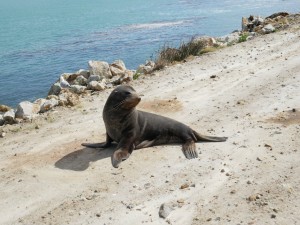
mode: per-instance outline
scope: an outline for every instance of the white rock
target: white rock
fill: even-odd
[[[13,124],[16,123],[15,116],[15,111],[12,109],[8,111],[3,114],[3,118],[5,122],[5,123],[9,124]]]
[[[15,116],[16,118],[27,119],[31,119],[37,116],[37,114],[40,110],[40,105],[38,104],[32,103],[28,101],[24,101],[20,103],[19,104],[17,108],[17,112],[16,110]]]
[[[123,76],[125,74],[125,70],[122,70],[116,67],[112,66],[110,66],[110,69],[113,76]]]
[[[125,63],[121,60],[117,60],[115,61],[110,65],[112,66],[119,69],[123,71],[127,70],[126,69]]]
[[[146,74],[148,74],[152,72],[153,71],[153,67],[149,65],[140,65],[137,70],[137,73]]]
[[[47,100],[46,100],[42,106],[41,107],[40,112],[42,112],[42,113],[47,111],[58,105],[58,103],[59,103],[57,99],[52,98]]]
[[[206,36],[200,36],[202,37],[198,37],[194,39],[193,40],[194,43],[198,43],[200,42],[204,44],[203,48],[204,47],[214,46],[212,45],[216,44],[216,40],[212,37]]]
[[[81,86],[86,85],[87,85],[87,80],[85,76],[81,75],[77,77],[74,82],[75,85],[83,85]]]
[[[91,75],[98,75],[102,77],[109,78],[113,77],[112,76],[109,65],[107,62],[101,61],[90,61],[88,62],[89,70]]]
[[[48,95],[58,95],[60,92],[62,88],[61,89],[60,83],[56,82],[58,83],[53,84],[50,89],[48,93]]]
[[[132,81],[133,79],[134,72],[130,70],[126,70],[124,76],[120,77],[120,83],[127,82],[125,83]]]
[[[100,81],[101,79],[102,78],[98,75],[91,75],[87,80],[87,84],[88,84],[93,81]]]
[[[88,88],[86,86],[76,85],[71,85],[71,89],[74,93],[79,94],[83,93]]]
[[[46,99],[42,98],[40,98],[36,100],[35,99],[34,103],[39,105],[40,107],[45,103]]]
[[[240,36],[239,32],[235,32],[230,34],[217,38],[217,41],[229,43],[233,43],[238,41]]]
[[[74,106],[78,104],[79,103],[79,99],[78,95],[72,92],[68,89],[66,89],[62,90],[62,91],[58,97],[60,99],[58,99],[60,107],[61,106]]]
[[[88,70],[80,69],[80,70],[75,73],[79,75],[80,75],[86,78],[90,77],[89,76],[89,71]]]
[[[105,89],[106,87],[105,83],[101,82],[102,83],[95,81],[91,81],[88,85],[88,86],[87,88],[91,90],[100,91]]]
[[[3,125],[5,121],[2,114],[0,114],[0,126],[2,126]]]
[[[267,34],[271,33],[275,31],[275,28],[270,24],[265,25],[262,29],[262,31],[266,34]]]
[[[163,218],[167,218],[167,217],[174,209],[173,205],[169,203],[165,203],[161,205],[159,211],[159,217]]]

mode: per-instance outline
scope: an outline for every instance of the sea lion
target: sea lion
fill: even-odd
[[[226,141],[227,137],[213,137],[201,135],[186,125],[182,123],[166,117],[138,110],[136,108],[141,99],[134,89],[130,86],[126,85],[120,85],[112,91],[108,98],[103,110],[103,118],[106,129],[106,142],[94,144],[84,143],[81,145],[93,148],[106,148],[110,146],[113,141],[118,143],[116,151],[112,155],[111,159],[113,167],[117,168],[123,160],[128,159],[133,150],[152,146],[173,143],[183,143],[182,150],[187,159],[197,158],[198,154],[195,146],[195,142],[202,141],[221,142]]]

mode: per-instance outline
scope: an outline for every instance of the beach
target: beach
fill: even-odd
[[[143,76],[129,83],[143,96],[138,109],[163,115],[185,123],[200,133],[215,136],[228,136],[228,141],[220,143],[196,143],[199,159],[186,160],[179,145],[157,146],[134,151],[130,158],[123,162],[118,169],[112,167],[110,158],[116,146],[103,150],[86,148],[80,145],[84,142],[101,142],[105,140],[105,129],[102,117],[102,110],[106,100],[112,89],[81,97],[81,103],[74,107],[57,107],[45,113],[31,123],[8,125],[3,128],[6,133],[5,137],[0,139],[0,180],[1,199],[0,224],[179,224],[298,224],[299,219],[300,195],[299,137],[300,129],[300,27],[297,23],[287,29],[266,35],[190,59],[156,72],[150,76]],[[162,204],[171,205],[170,214],[165,218],[159,218],[159,210]]]

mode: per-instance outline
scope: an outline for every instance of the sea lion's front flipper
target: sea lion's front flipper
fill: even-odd
[[[107,148],[111,146],[112,141],[113,141],[111,137],[106,133],[106,142],[98,143],[82,143],[81,145],[86,147],[95,148]]]
[[[118,168],[121,162],[126,160],[127,159],[128,159],[135,147],[134,148],[134,143],[133,143],[135,139],[134,135],[130,132],[125,136],[125,134],[118,144],[117,149],[113,154],[111,157],[111,160],[113,167]]]
[[[119,149],[120,150],[116,150],[112,156],[111,159],[112,164],[114,168],[118,168],[121,162],[124,161],[129,158],[130,154],[128,151],[126,151]]]
[[[191,139],[187,140],[182,146],[182,150],[186,158],[189,159],[197,158],[198,156],[198,154],[196,150],[195,142]]]

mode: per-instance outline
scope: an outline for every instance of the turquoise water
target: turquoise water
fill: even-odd
[[[253,14],[267,16],[277,11],[300,12],[300,1],[281,0],[243,1],[226,0],[222,1],[197,0],[153,0],[149,1],[135,0],[122,1],[112,0],[14,0],[8,1],[0,0],[0,103],[14,106],[22,100],[33,100],[40,97],[45,97],[52,83],[64,72],[74,72],[80,69],[87,69],[87,61],[92,60],[101,60],[111,62],[117,59],[123,59],[128,69],[135,69],[146,60],[154,57],[158,49],[166,43],[176,46],[182,41],[186,40],[195,35],[208,35],[219,36],[227,34],[236,29],[240,29],[241,17]]]

